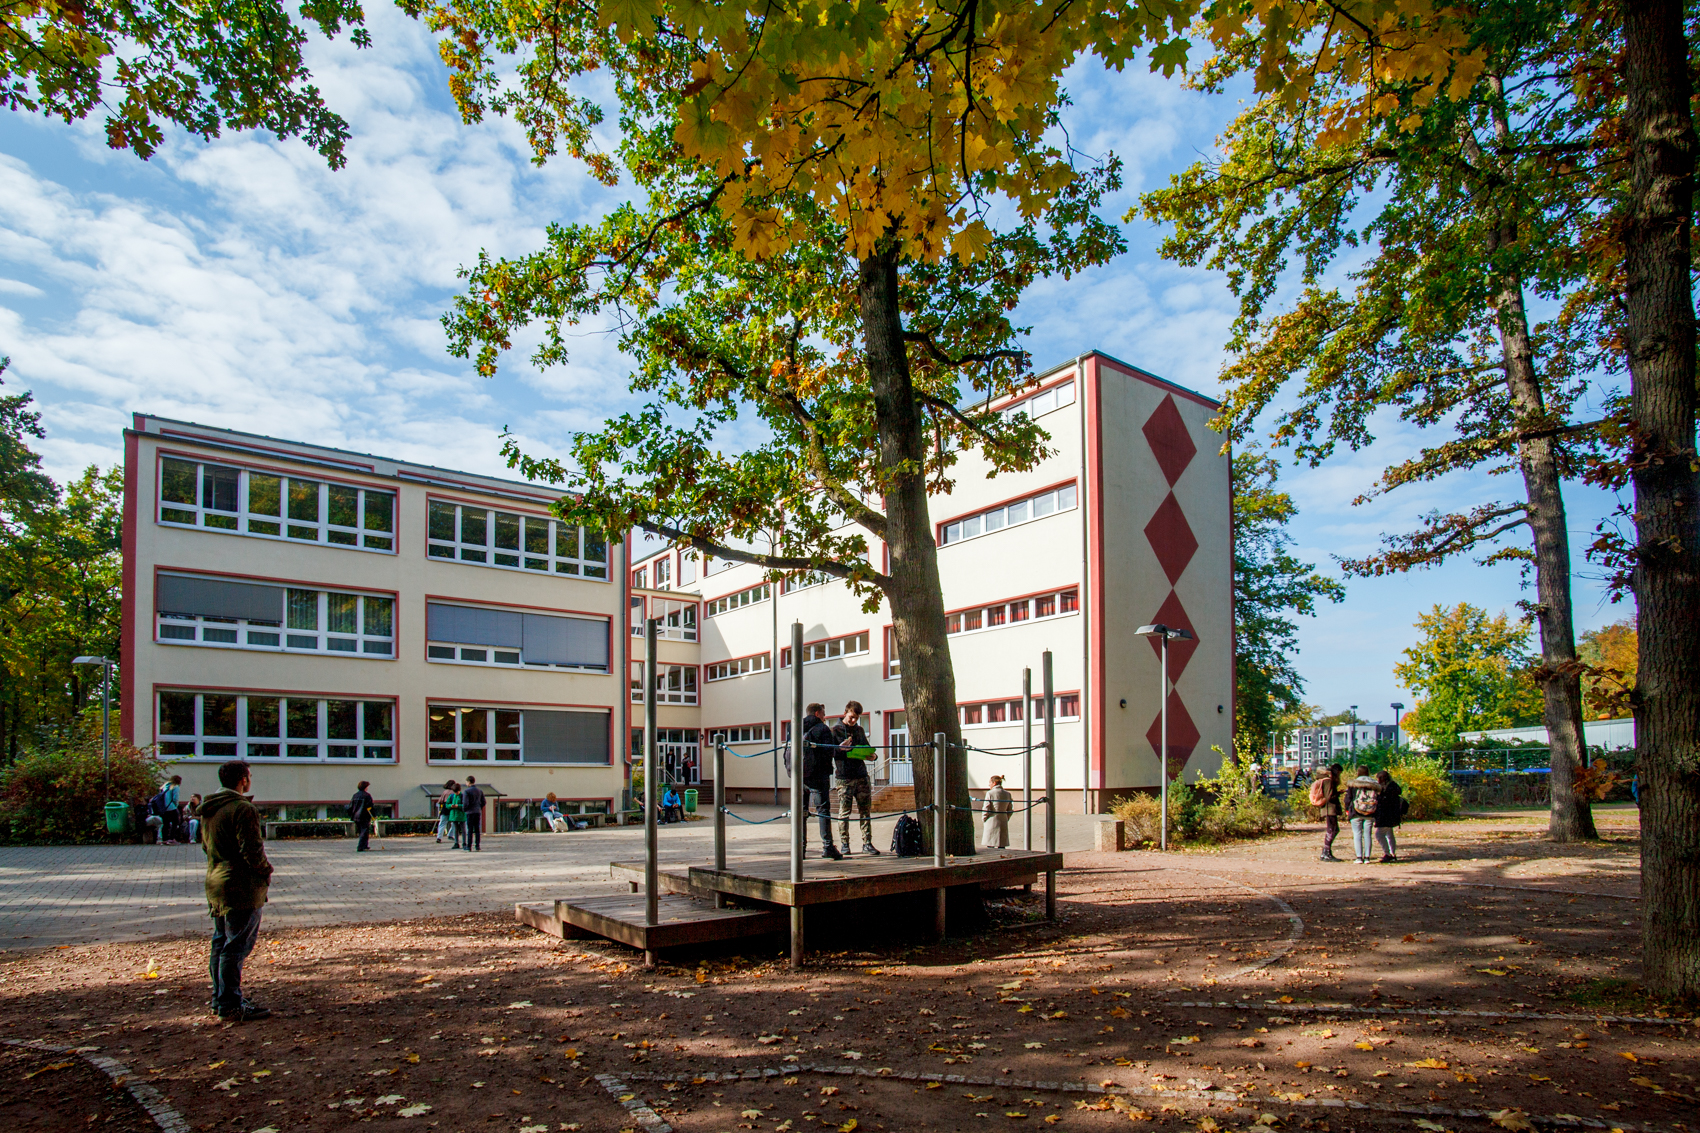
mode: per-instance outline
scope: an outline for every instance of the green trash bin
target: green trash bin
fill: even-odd
[[[128,831],[130,823],[130,813],[131,809],[128,803],[116,801],[108,801],[105,805],[106,827],[108,832],[112,834],[123,834]]]
[[[687,788],[684,793],[684,809],[686,813],[694,814],[697,812],[698,796],[698,791],[694,788]]]

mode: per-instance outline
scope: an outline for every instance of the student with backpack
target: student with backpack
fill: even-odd
[[[446,818],[453,837],[452,849],[461,849],[462,839],[467,836],[466,825],[466,813],[464,807],[464,798],[458,783],[452,780],[446,783],[441,801],[442,812]]]
[[[1408,803],[1402,798],[1402,789],[1386,770],[1377,773],[1376,778],[1380,788],[1377,794],[1377,805],[1373,818],[1376,838],[1384,850],[1384,856],[1380,859],[1380,863],[1398,863],[1397,846],[1395,830],[1408,808]]]
[[[369,850],[369,841],[372,825],[375,799],[368,791],[369,781],[360,780],[349,804],[350,814],[355,824],[358,837],[356,852],[365,852]]]
[[[802,735],[802,757],[804,801],[808,811],[817,815],[820,835],[823,845],[822,858],[841,860],[843,856],[834,843],[831,825],[831,794],[834,765],[833,759],[837,741],[832,728],[825,723],[825,708],[823,703],[813,703],[807,706]],[[806,814],[803,826],[804,852],[807,844]]]
[[[1332,854],[1332,845],[1339,832],[1339,818],[1341,807],[1339,782],[1343,766],[1337,762],[1329,765],[1326,774],[1318,774],[1311,786],[1309,794],[1310,804],[1317,808],[1324,822],[1325,834],[1320,860],[1326,862],[1337,862],[1341,860]]]
[[[1355,860],[1359,864],[1365,864],[1370,860],[1373,845],[1372,836],[1378,790],[1379,786],[1367,766],[1360,765],[1357,769],[1357,777],[1348,783],[1344,798],[1344,808],[1348,815],[1351,829]]]

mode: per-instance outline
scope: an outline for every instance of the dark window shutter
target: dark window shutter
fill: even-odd
[[[526,763],[553,764],[583,764],[606,765],[610,764],[609,713],[527,710],[523,714],[523,756]]]
[[[158,612],[262,621],[279,622],[283,616],[284,588],[209,577],[167,574],[157,576],[156,607]]]
[[[432,603],[427,604],[427,634],[428,640],[518,649],[523,647],[523,618],[519,612]]]

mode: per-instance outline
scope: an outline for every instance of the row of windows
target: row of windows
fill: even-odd
[[[964,726],[985,724],[1018,723],[1023,720],[1023,701],[1019,698],[1011,700],[1002,700],[959,705],[961,722]],[[1056,695],[1057,717],[1060,720],[1080,717],[1080,697],[1078,693]],[[1044,698],[1035,696],[1032,700],[1032,716],[1035,721],[1044,719]]]
[[[648,618],[659,620],[658,637],[663,639],[689,641],[697,641],[697,605],[693,602],[673,599],[649,598],[633,595],[629,599],[630,632],[633,637],[645,637],[645,612],[647,608]]]
[[[673,584],[673,553],[669,552],[632,572],[632,586],[641,589],[669,589]],[[683,586],[695,583],[698,575],[698,557],[696,552],[680,551],[679,556],[678,585]]]
[[[869,632],[862,632],[803,645],[803,660],[805,665],[845,656],[867,653],[869,649]],[[791,665],[791,648],[781,648],[780,662],[782,669]]]
[[[1072,509],[1076,506],[1076,487],[1073,483],[969,516],[945,525],[942,530],[941,543],[948,545]]]
[[[772,728],[770,723],[729,727],[719,727],[710,729],[710,740],[721,739],[729,745],[746,744],[760,742],[771,742]]]
[[[947,634],[965,633],[1031,620],[1043,619],[1078,611],[1078,590],[1072,589],[1061,592],[955,612],[947,615]]]
[[[255,536],[317,542],[386,552],[394,549],[395,494],[299,477],[274,475],[233,467],[166,457],[160,463],[160,523],[201,527]]]
[[[392,492],[165,456],[160,461],[160,523],[198,527],[252,536],[312,542],[385,552],[395,551],[396,495]],[[528,570],[607,580],[608,543],[601,534],[560,521],[432,500],[429,515],[426,552],[432,557],[518,570]]]
[[[493,566],[599,579],[607,579],[607,543],[600,533],[552,519],[526,516],[468,505],[434,501],[430,502],[427,553],[432,557]]]
[[[394,759],[393,701],[314,698],[164,691],[159,694],[157,736],[161,756],[303,760]]]
[[[767,600],[771,597],[771,584],[764,583],[738,592],[708,601],[705,610],[705,616],[711,617]]]
[[[1073,403],[1075,399],[1075,385],[1073,381],[1066,381],[1005,407],[1001,412],[1007,417],[1013,417],[1019,414],[1025,414],[1031,418],[1036,419],[1056,409]]]
[[[698,672],[695,665],[657,664],[656,669],[656,703],[661,704],[694,705],[698,703]],[[644,699],[643,662],[632,662],[630,673],[630,698],[632,703],[642,703]]]
[[[771,662],[771,653],[764,653],[706,665],[703,677],[707,683],[770,670]]]
[[[394,653],[394,598],[288,587],[281,619],[233,617],[161,610],[158,616],[157,629],[159,640],[174,643],[274,651],[331,652],[390,658]]]

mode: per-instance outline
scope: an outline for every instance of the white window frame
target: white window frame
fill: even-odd
[[[601,538],[601,559],[587,557],[586,552],[596,541],[594,533],[585,528],[530,514],[432,498],[428,503],[426,554],[431,560],[605,582],[609,580],[608,541]],[[467,516],[481,513],[484,518],[484,543],[475,543],[464,539]],[[514,548],[497,546],[498,525],[509,519],[518,524]],[[439,523],[452,509],[454,538],[438,535]],[[545,550],[539,553],[530,542],[533,529],[544,531]],[[561,541],[571,531],[577,555],[564,554]]]
[[[804,664],[808,665],[868,654],[871,634],[867,629],[853,633],[803,644]],[[790,668],[790,646],[781,649],[781,668]]]
[[[772,584],[766,582],[717,598],[708,600],[704,605],[704,617],[712,617],[751,605],[770,600],[772,592]]]
[[[663,623],[658,629],[658,639],[694,642],[699,640],[697,604],[696,599],[676,599],[631,595],[628,601],[629,632],[633,638],[643,638],[646,632],[645,618],[661,618]]]
[[[202,690],[159,689],[155,696],[155,739],[161,753],[177,760],[228,760],[237,758],[283,764],[316,762],[339,763],[396,762],[395,727],[396,700],[387,698],[268,695]],[[165,696],[192,696],[196,728],[195,734],[163,732]],[[235,735],[207,734],[207,697],[235,698]],[[250,734],[250,701],[278,701],[278,734],[268,735]],[[288,736],[291,703],[313,702],[317,737]],[[356,738],[329,736],[331,703],[354,705]],[[366,738],[368,712],[388,711],[388,739]],[[268,752],[267,747],[277,747],[276,755]],[[353,754],[330,754],[347,750]]]
[[[717,739],[724,738],[724,742],[729,746],[737,746],[750,744],[771,742],[772,730],[771,722],[750,725],[728,726],[705,729],[708,743],[711,747]]]
[[[156,466],[156,521],[163,526],[204,530],[296,543],[306,543],[395,555],[398,492],[374,489],[311,476],[259,471],[237,465],[160,453]],[[194,465],[196,484],[193,503],[165,499],[167,464]],[[235,508],[223,508],[209,504],[213,484],[207,470],[237,473]],[[256,477],[278,481],[279,515],[253,511],[251,495]],[[330,519],[332,489],[355,492],[356,525],[333,524]],[[290,518],[291,484],[314,485],[315,518]],[[378,513],[367,515],[367,497],[388,499],[387,528],[371,526]]]
[[[1075,380],[1069,379],[1043,390],[1005,407],[1001,412],[1007,418],[1012,418],[1023,413],[1035,420],[1055,410],[1073,404],[1075,400]]]
[[[285,619],[280,622],[155,612],[156,641],[161,644],[294,653],[309,653],[386,661],[395,659],[395,596],[346,591],[326,591],[313,588],[282,586],[285,591]],[[355,599],[355,633],[333,632],[329,629],[329,608],[332,597]],[[293,594],[315,594],[316,629],[290,628],[291,600]],[[367,603],[389,603],[389,634],[367,632]],[[227,641],[209,635],[233,634],[237,640]],[[346,649],[332,649],[332,642],[353,646]],[[180,636],[185,629],[194,636]]]
[[[700,699],[700,683],[697,665],[658,663],[656,667],[657,694],[656,701],[657,705],[697,705]],[[630,665],[630,703],[641,704],[644,698],[642,661],[632,661]]]
[[[1055,488],[953,520],[940,527],[940,546],[952,545],[1075,509],[1078,505],[1077,483],[1071,482]]]
[[[523,763],[524,712],[517,708],[496,708],[473,705],[430,702],[427,707],[427,763],[506,764]],[[485,741],[477,742],[464,739],[467,730],[464,725],[476,713],[483,713]],[[442,722],[436,717],[440,712],[444,718],[453,715],[455,739],[451,741],[433,738],[433,725]],[[514,730],[515,739],[511,742],[496,740],[499,717],[511,713],[516,719]]]
[[[1008,714],[1011,706],[1021,708],[1021,698],[1017,696],[1010,698],[996,698],[986,701],[963,702],[958,704],[959,723],[964,729],[977,728],[992,728],[1016,726],[1024,722],[1019,717],[1011,719]],[[975,707],[984,708],[995,704],[1005,705],[1006,719],[998,721],[981,720],[971,724],[966,721],[967,709]],[[1076,713],[1069,715],[1059,713],[1056,719],[1057,724],[1080,720],[1078,705],[1080,694],[1075,691],[1065,694],[1055,694],[1060,708],[1065,697],[1075,698],[1076,702]],[[1044,718],[1044,697],[1034,695],[1031,699],[1031,715],[1036,726],[1042,723]]]
[[[771,652],[765,652],[758,654],[711,663],[704,664],[704,683],[726,680],[748,675],[770,671],[771,661]]]

